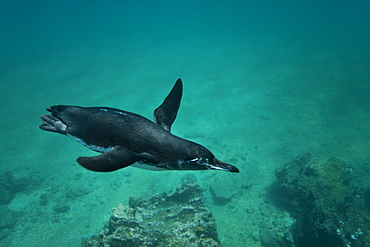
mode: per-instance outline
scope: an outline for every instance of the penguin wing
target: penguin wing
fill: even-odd
[[[76,160],[80,165],[90,170],[94,171],[105,172],[114,171],[128,166],[132,164],[141,159],[137,154],[125,148],[117,146],[110,151],[104,153],[98,156],[88,157],[80,157]]]
[[[181,102],[183,86],[182,85],[182,81],[180,77],[176,82],[172,89],[161,105],[157,108],[155,109],[154,114],[154,120],[156,124],[160,126],[169,131],[170,131],[172,125],[177,115],[178,110]]]

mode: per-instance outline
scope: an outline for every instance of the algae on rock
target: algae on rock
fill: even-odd
[[[104,229],[98,236],[92,236],[94,237],[83,245],[86,247],[99,247],[108,246],[112,247],[127,246],[180,246],[178,247],[199,246],[216,247],[221,246],[219,242],[217,232],[215,220],[209,210],[203,206],[201,189],[199,185],[195,183],[190,184],[185,182],[182,186],[178,187],[175,192],[168,195],[164,193],[157,194],[150,198],[146,199],[139,197],[131,197],[129,201],[129,206],[120,204],[112,210],[108,228]]]
[[[357,193],[360,189],[355,186],[353,170],[348,164],[336,158],[330,158],[326,163],[321,163],[314,159],[307,153],[298,156],[291,162],[276,170],[276,175],[277,181],[271,188],[272,196],[276,204],[286,210],[297,220],[293,227],[294,242],[298,246],[370,246],[369,229],[370,231],[370,216],[363,197]]]

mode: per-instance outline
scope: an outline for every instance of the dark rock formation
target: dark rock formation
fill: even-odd
[[[363,195],[358,194],[359,188],[357,188],[353,182],[353,170],[348,164],[335,158],[331,158],[325,163],[320,163],[312,158],[310,154],[302,154],[297,157],[291,162],[276,170],[276,174],[277,182],[271,188],[271,195],[276,205],[288,211],[296,220],[292,230],[295,244],[300,247],[311,246],[341,246],[345,247],[352,246],[370,246],[370,213],[366,205]]]
[[[92,239],[84,244],[85,247],[97,247],[108,246],[112,247],[127,246],[133,247],[146,246],[176,246],[180,247],[199,246],[216,247],[221,246],[218,239],[215,220],[207,208],[203,206],[201,188],[196,184],[184,183],[182,186],[177,188],[175,192],[168,195],[164,193],[157,194],[147,200],[140,197],[131,197],[129,201],[129,206],[120,204],[112,210],[108,228],[103,230],[99,236],[93,236]]]
[[[70,206],[66,204],[58,203],[56,203],[53,207],[53,211],[57,213],[65,213],[70,210]]]
[[[15,194],[25,189],[27,184],[29,181],[25,178],[18,178],[20,179],[15,178],[11,172],[2,172],[4,173],[0,173],[0,193],[1,195],[0,200],[0,204],[7,204],[14,198]]]
[[[5,238],[11,233],[12,229],[15,224],[17,220],[17,217],[15,213],[11,211],[5,206],[0,205],[0,216],[1,214],[0,221],[0,241]]]

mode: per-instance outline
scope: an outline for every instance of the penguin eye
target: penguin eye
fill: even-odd
[[[208,159],[206,158],[198,158],[197,162],[199,165],[203,165],[208,164]]]
[[[208,166],[209,164],[209,159],[207,158],[196,158],[192,159],[186,162],[191,163],[203,166]]]

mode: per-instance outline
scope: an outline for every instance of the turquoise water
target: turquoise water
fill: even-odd
[[[275,181],[275,170],[301,153],[309,152],[322,162],[333,156],[350,163],[356,172],[369,164],[370,138],[370,14],[370,1],[308,1],[172,1],[4,1],[0,2],[0,129],[0,172],[11,172],[15,178],[27,178],[19,191],[10,202],[1,206],[15,214],[16,222],[0,230],[5,237],[0,240],[1,246],[80,246],[81,238],[97,234],[108,221],[111,209],[119,203],[126,203],[131,195],[149,197],[158,192],[169,191],[181,184],[184,179],[195,176],[204,191],[205,204],[216,218],[219,236],[223,246],[262,246],[257,233],[268,216],[279,212],[266,201],[266,188]],[[45,108],[57,104],[88,106],[107,106],[134,112],[152,119],[153,111],[163,100],[179,76],[184,82],[184,94],[178,116],[172,128],[172,133],[206,146],[220,159],[239,167],[240,174],[213,171],[155,172],[130,167],[111,173],[95,173],[80,167],[76,162],[76,157],[96,155],[70,138],[41,131],[37,127],[41,122],[39,115],[46,114]],[[208,187],[216,181],[232,192],[229,203],[222,204],[215,203]],[[63,213],[55,209],[56,204],[69,205],[69,209]],[[280,213],[289,226],[293,220],[286,214]],[[362,183],[367,184],[370,179],[364,174]]]

